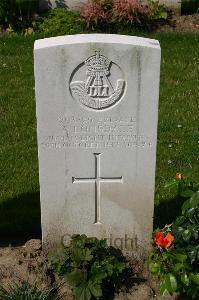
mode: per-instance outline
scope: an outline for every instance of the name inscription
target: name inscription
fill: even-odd
[[[144,147],[151,147],[152,145],[150,138],[146,136],[137,134],[136,129],[136,119],[132,117],[124,118],[116,118],[110,117],[99,119],[79,117],[70,116],[72,117],[60,117],[58,121],[62,131],[62,134],[58,135],[51,134],[44,137],[40,144],[44,147],[50,149],[79,148],[121,148]]]

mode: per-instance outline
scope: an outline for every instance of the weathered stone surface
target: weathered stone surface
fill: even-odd
[[[153,217],[156,149],[156,138],[158,110],[160,56],[160,47],[158,41],[154,40],[127,36],[95,34],[87,35],[66,36],[35,41],[35,67],[38,137],[40,185],[43,243],[46,248],[66,242],[72,234],[79,233],[108,239],[110,244],[124,250],[137,252],[138,248],[148,250],[151,240]]]
[[[39,0],[39,3],[40,9],[55,8],[66,8],[78,10],[82,7],[85,2],[86,4],[86,0]]]

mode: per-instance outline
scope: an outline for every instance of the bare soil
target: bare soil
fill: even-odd
[[[199,32],[199,14],[195,14],[191,15],[187,15],[177,16],[173,16],[171,20],[169,25],[164,25],[159,27],[158,30],[160,32]]]
[[[54,274],[49,261],[42,251],[41,241],[37,239],[26,242],[23,246],[15,247],[0,247],[0,284],[5,286],[11,285],[14,283],[19,283],[27,280],[31,283],[36,282],[44,288],[50,287],[56,282],[60,287],[60,294],[63,300],[74,300],[74,299],[71,287],[61,278]],[[124,288],[114,295],[109,298],[113,300],[144,300],[161,299],[159,293],[159,283],[150,277],[149,272],[145,269],[143,272],[143,264],[138,265],[137,262],[132,262],[133,273],[135,274],[134,283],[128,291]],[[175,297],[168,296],[163,299],[167,300],[178,299]],[[103,300],[108,300],[107,298]]]

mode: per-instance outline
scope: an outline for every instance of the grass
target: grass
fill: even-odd
[[[0,296],[1,300],[59,300],[60,298],[58,295],[58,288],[54,287],[48,288],[41,288],[38,283],[31,284],[27,281],[25,281],[21,283],[14,283],[6,288],[4,286],[0,285]]]
[[[155,196],[156,204],[159,204],[155,216],[156,223],[167,223],[172,220],[178,212],[181,204],[173,200],[176,190],[167,190],[163,187],[167,181],[175,177],[175,172],[182,172],[190,177],[196,185],[199,183],[199,131],[198,123],[199,96],[199,79],[198,75],[199,69],[199,34],[170,34],[160,34],[155,37],[160,40],[162,51],[161,78],[160,87],[159,121],[158,132],[157,164],[156,179],[156,194]]]
[[[0,131],[1,140],[0,143],[1,169],[0,192],[0,213],[1,217],[0,226],[0,233],[17,233],[32,234],[40,231],[39,193],[38,172],[36,132],[35,102],[34,93],[33,54],[33,39],[26,39],[22,37],[6,37],[1,39],[0,46],[0,104],[1,102],[0,111],[1,116]]]
[[[36,132],[33,63],[33,37],[12,36],[14,37],[2,36],[0,41],[0,137],[1,174],[0,179],[0,235],[7,234],[24,234],[30,236],[40,234],[40,216],[38,170]],[[199,101],[199,33],[158,33],[149,36],[160,40],[162,52],[159,116],[157,162],[155,204],[155,226],[172,221],[178,211],[180,204],[179,199],[175,199],[176,190],[166,190],[163,185],[169,180],[175,177],[175,172],[186,172],[190,173],[195,183],[199,182],[199,134],[198,127],[199,119],[198,115]]]

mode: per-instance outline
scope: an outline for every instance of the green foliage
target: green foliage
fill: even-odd
[[[192,265],[193,264],[197,261],[199,262],[199,192],[195,192],[191,197],[191,198],[185,201],[182,207],[182,215],[178,217],[174,223],[173,222],[172,230],[174,234],[175,238],[176,249],[180,249],[187,253],[189,259]]]
[[[108,283],[110,289],[116,287],[120,280],[120,277],[126,267],[124,260],[121,254],[112,250],[114,249],[108,246],[106,240],[99,240],[96,238],[89,238],[84,235],[74,235],[71,240],[70,245],[67,247],[52,259],[52,263],[56,272],[65,277],[66,280],[72,285],[76,299],[81,300],[87,300],[99,298],[103,295],[103,286]]]
[[[83,25],[82,21],[78,12],[70,11],[66,9],[60,8],[58,8],[53,10],[49,10],[46,14],[37,21],[35,25],[35,30],[45,36],[54,36],[58,35],[75,34],[83,32]]]
[[[176,292],[182,293],[187,295],[192,299],[199,299],[199,191],[196,192],[192,191],[191,197],[185,201],[182,207],[182,215],[177,218],[169,228],[174,236],[174,243],[172,247],[164,250],[156,246],[151,254],[149,267],[152,273],[159,276],[161,280],[161,294],[164,295],[168,293],[172,294]]]
[[[37,284],[32,285],[31,286],[29,282],[25,281],[20,284],[13,284],[11,285],[6,288],[2,286],[0,286],[0,299],[3,300],[58,300],[60,299],[58,295],[58,288],[45,289],[41,290],[41,288],[39,288]]]
[[[152,21],[153,19],[153,21],[157,20],[158,21],[163,20],[167,20],[168,16],[168,14],[166,6],[162,4],[160,4],[158,0],[148,0],[150,11],[151,11],[149,15],[149,19]]]

